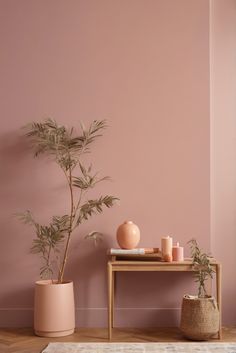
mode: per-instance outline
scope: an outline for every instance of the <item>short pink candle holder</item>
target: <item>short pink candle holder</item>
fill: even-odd
[[[173,261],[180,262],[180,261],[184,261],[184,248],[179,246],[179,244],[177,241],[177,245],[172,247],[172,253]]]

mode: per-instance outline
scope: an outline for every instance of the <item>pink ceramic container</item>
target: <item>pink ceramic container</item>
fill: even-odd
[[[184,261],[184,248],[179,246],[179,243],[177,243],[177,245],[172,248],[173,261]]]
[[[49,280],[36,281],[35,292],[34,315],[34,329],[36,335],[46,337],[55,337],[66,336],[74,332],[75,324],[75,314],[74,299],[73,282],[66,282],[61,284],[53,283]]]
[[[137,225],[135,224],[131,221],[126,221],[118,227],[117,232],[117,241],[119,245],[122,249],[131,249],[135,248],[138,244],[140,240],[140,231]]]

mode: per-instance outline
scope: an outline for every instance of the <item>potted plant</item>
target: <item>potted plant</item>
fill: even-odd
[[[181,319],[180,328],[185,337],[195,340],[207,340],[215,335],[219,330],[219,310],[215,298],[207,294],[206,285],[206,281],[213,278],[214,270],[211,265],[211,258],[200,249],[196,240],[194,239],[189,241],[194,271],[195,282],[198,284],[198,296],[185,295],[183,298],[181,312]]]
[[[94,188],[99,182],[109,180],[109,177],[99,178],[97,173],[93,173],[91,165],[87,167],[82,159],[90,150],[91,145],[101,134],[106,127],[106,121],[93,121],[87,130],[81,124],[81,135],[76,135],[73,128],[69,129],[60,125],[52,119],[48,119],[39,123],[31,123],[26,126],[26,136],[30,139],[36,157],[44,153],[54,160],[63,172],[68,186],[68,195],[70,202],[70,208],[67,213],[61,216],[53,216],[51,222],[46,225],[39,224],[29,210],[18,215],[21,220],[34,228],[35,234],[31,251],[41,257],[43,263],[39,273],[42,280],[36,282],[35,293],[34,322],[35,333],[40,336],[55,337],[68,335],[74,332],[75,322],[73,283],[64,279],[64,274],[68,259],[71,239],[80,225],[94,215],[102,212],[104,207],[112,207],[118,198],[109,195],[101,196],[95,200],[87,197],[89,190]],[[97,240],[101,233],[93,232],[86,236]]]

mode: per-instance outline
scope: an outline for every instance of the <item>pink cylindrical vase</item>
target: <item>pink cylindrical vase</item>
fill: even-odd
[[[44,280],[40,281],[37,281],[35,287],[34,319],[34,329],[36,335],[44,337],[58,337],[70,335],[74,332],[75,324],[75,312],[74,299],[73,282],[66,282],[61,284],[55,283],[49,280]]]
[[[117,232],[117,241],[119,245],[122,249],[131,249],[135,248],[138,244],[140,240],[140,231],[137,225],[135,224],[131,221],[126,221],[118,227]]]
[[[184,248],[179,246],[179,243],[177,243],[177,245],[172,248],[173,261],[184,261]]]
[[[172,246],[173,240],[172,242],[172,237],[168,236],[164,237],[162,237],[161,240],[161,249],[163,257],[163,258],[167,256],[167,255],[171,257],[172,257]]]

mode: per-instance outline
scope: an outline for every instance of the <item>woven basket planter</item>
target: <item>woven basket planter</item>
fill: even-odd
[[[216,300],[212,297],[203,298],[184,296],[182,301],[181,318],[180,328],[182,332],[185,337],[194,340],[207,340],[213,337],[219,330],[219,312]]]

